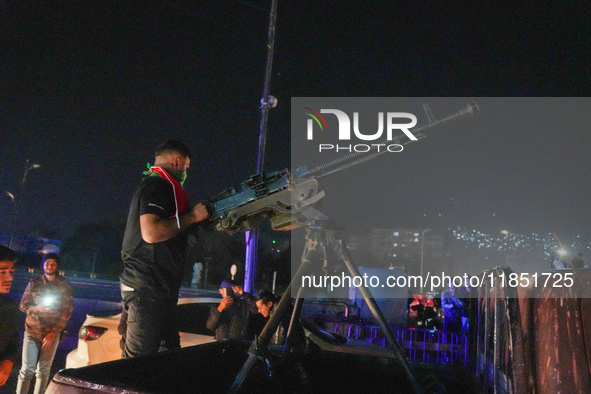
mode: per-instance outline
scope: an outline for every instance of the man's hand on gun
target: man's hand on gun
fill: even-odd
[[[201,202],[199,202],[193,207],[192,212],[195,218],[195,223],[201,222],[211,217],[211,209],[205,203]]]

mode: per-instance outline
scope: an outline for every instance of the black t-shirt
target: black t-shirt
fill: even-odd
[[[172,185],[160,177],[152,176],[143,179],[133,195],[122,247],[122,257],[124,264],[124,268],[120,278],[122,283],[137,290],[148,289],[167,295],[176,297],[181,284],[185,263],[185,258],[190,238],[194,236],[193,232],[183,231],[167,241],[151,244],[144,241],[141,234],[140,223],[140,216],[144,214],[155,214],[164,220],[175,216],[176,208]]]
[[[8,296],[4,294],[0,294],[0,362],[4,360],[9,360],[16,364],[17,360],[19,344],[19,335],[17,326],[19,314],[19,310],[18,307],[14,301],[8,298]]]

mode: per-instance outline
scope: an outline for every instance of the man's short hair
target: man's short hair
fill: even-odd
[[[260,291],[257,297],[257,301],[260,300],[265,304],[268,304],[269,302],[273,302],[273,304],[277,304],[277,297],[269,290],[265,289],[261,291]]]
[[[15,252],[11,249],[5,246],[1,245],[0,246],[0,261],[9,261],[14,262],[16,261],[18,256],[16,252]]]
[[[187,146],[180,142],[176,140],[168,140],[163,143],[156,148],[155,157],[163,154],[172,152],[181,154],[186,157],[191,157],[191,153]]]

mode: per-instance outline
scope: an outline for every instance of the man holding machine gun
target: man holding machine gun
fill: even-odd
[[[122,357],[131,357],[154,353],[162,349],[180,348],[180,340],[173,313],[178,299],[178,294],[185,265],[185,256],[195,237],[194,224],[204,221],[210,216],[207,207],[201,202],[192,207],[183,188],[190,162],[190,151],[183,143],[170,139],[156,149],[154,164],[143,174],[147,175],[136,189],[132,200],[122,247],[123,271],[120,277],[123,307],[128,314],[125,346]]]

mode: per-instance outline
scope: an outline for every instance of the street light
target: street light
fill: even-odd
[[[21,181],[19,185],[19,191],[16,195],[8,191],[5,191],[6,195],[10,198],[13,204],[14,215],[13,216],[13,223],[12,225],[9,246],[11,249],[13,246],[13,242],[15,229],[18,217],[18,211],[20,199],[22,198],[24,186],[26,181],[27,175],[30,170],[35,169],[41,168],[41,165],[37,163],[30,163],[30,159],[26,159],[23,175]]]
[[[11,234],[9,242],[9,248],[12,248],[13,239],[15,223],[16,223],[17,210],[16,203],[16,199],[15,195],[7,190],[5,192],[8,197],[10,198],[13,205],[13,222],[11,228]]]
[[[21,192],[23,187],[26,181],[26,177],[28,173],[29,170],[33,169],[37,169],[41,167],[41,165],[36,163],[31,164],[29,163],[29,159],[27,159],[26,162],[25,169],[23,175],[23,177],[21,183]]]
[[[421,236],[421,253],[420,258],[421,262],[420,267],[421,287],[420,292],[422,296],[423,293],[424,285],[423,281],[423,277],[424,257],[424,236],[426,232],[433,231],[433,230],[429,228],[422,231]]]

